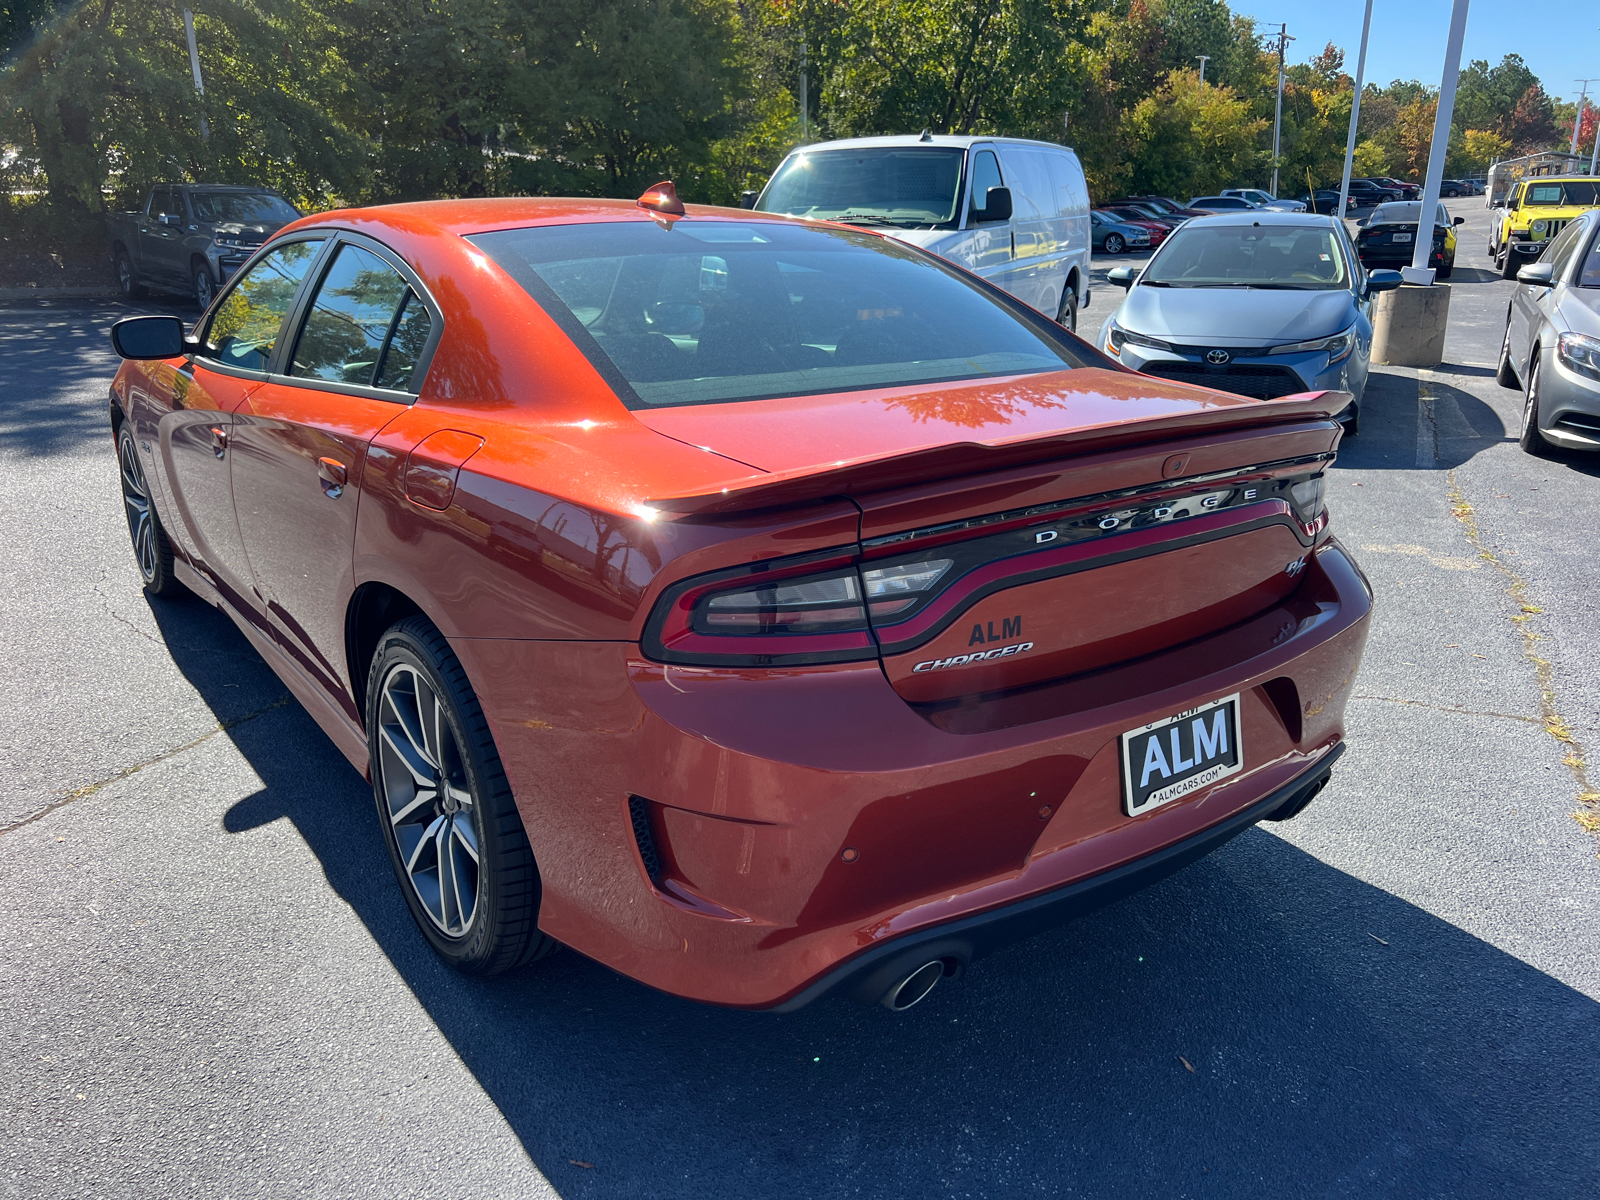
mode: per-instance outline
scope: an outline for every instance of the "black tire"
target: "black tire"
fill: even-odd
[[[1447,279],[1451,276],[1454,265],[1454,259],[1453,257],[1448,261],[1443,263],[1436,271],[1436,277],[1440,279]]]
[[[536,864],[486,719],[460,663],[441,633],[419,615],[394,625],[379,640],[369,671],[366,716],[374,798],[397,879],[419,929],[438,955],[463,974],[486,976],[505,973],[545,955],[557,944],[537,929],[541,890]],[[471,886],[471,911],[467,913],[462,884]]]
[[[1121,235],[1114,233],[1108,233],[1104,245],[1105,253],[1112,255],[1121,254],[1125,248],[1125,242]]]
[[[1542,458],[1553,457],[1553,448],[1538,428],[1539,404],[1539,387],[1541,370],[1539,349],[1536,345],[1530,352],[1528,384],[1526,388],[1522,427],[1518,439],[1522,449],[1531,455]]]
[[[209,307],[216,294],[216,286],[206,262],[197,259],[192,265],[191,274],[191,294],[201,312],[205,312]]]
[[[1509,241],[1502,248],[1501,255],[1495,265],[1502,279],[1515,280],[1521,264]]]
[[[1057,323],[1070,331],[1075,332],[1078,314],[1078,299],[1076,281],[1069,280],[1065,285],[1059,311],[1056,319]]]
[[[1511,361],[1509,315],[1508,310],[1506,326],[1496,373],[1496,380],[1499,385],[1508,389],[1521,390],[1521,385]]]
[[[127,252],[124,248],[118,247],[114,256],[114,264],[119,290],[125,300],[138,300],[146,296],[147,290],[140,281]]]
[[[173,550],[157,513],[131,426],[124,420],[117,433],[119,474],[124,511],[144,588],[149,594],[170,599],[187,591],[175,576]]]
[[[1345,438],[1356,437],[1359,433],[1360,411],[1358,405],[1353,402],[1337,417],[1343,428],[1343,434]]]

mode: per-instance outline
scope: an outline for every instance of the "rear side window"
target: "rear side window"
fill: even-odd
[[[738,222],[690,219],[663,228],[652,222],[618,222],[511,230],[473,236],[472,240],[539,300],[632,408],[698,404],[1035,373],[1081,366],[1061,339],[1030,323],[999,297],[931,258],[889,239],[856,231],[778,222]]]
[[[248,370],[265,371],[300,284],[322,248],[321,239],[290,242],[273,250],[239,279],[220,302],[208,328],[201,357]]]
[[[295,346],[290,373],[295,376],[372,387],[380,376],[390,382],[376,385],[404,389],[411,383],[411,373],[431,326],[426,310],[397,271],[377,255],[358,245],[344,243],[323,277]],[[398,330],[406,330],[405,343],[390,355],[385,354]]]

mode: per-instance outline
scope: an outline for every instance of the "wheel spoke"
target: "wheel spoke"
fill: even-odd
[[[380,736],[412,778],[417,787],[431,789],[435,787],[435,778],[428,763],[423,760],[415,744],[406,735],[403,725],[397,721],[380,723]],[[400,735],[396,736],[396,728],[400,728]]]
[[[438,872],[437,876],[440,892],[440,917],[447,932],[454,932],[454,926],[460,924],[459,887],[456,877],[455,863],[451,851],[451,828],[453,821],[446,816],[439,825],[433,839]]]
[[[391,813],[391,824],[396,826],[407,823],[407,819],[420,809],[435,802],[437,798],[437,792],[427,788],[419,788],[411,800],[404,804],[400,810]]]
[[[401,732],[409,743],[415,756],[431,770],[437,770],[438,763],[427,746],[420,699],[417,692],[418,679],[414,672],[404,672],[410,677],[412,685],[408,690],[399,684],[400,671],[396,671],[385,691],[385,698]]]
[[[415,875],[418,871],[418,860],[426,849],[432,845],[437,851],[439,833],[447,823],[447,817],[441,816],[431,822],[413,849],[406,866],[408,873]]]
[[[446,796],[454,800],[459,810],[468,812],[472,807],[472,799],[470,791],[451,782],[447,778],[442,786]]]
[[[458,814],[453,822],[454,835],[475,863],[479,862],[479,855],[475,833],[472,827],[470,817],[466,814]]]

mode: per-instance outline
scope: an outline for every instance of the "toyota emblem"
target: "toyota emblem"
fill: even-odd
[[[1215,349],[1208,352],[1205,357],[1207,362],[1213,365],[1224,365],[1231,361],[1231,355],[1227,350],[1219,349]]]

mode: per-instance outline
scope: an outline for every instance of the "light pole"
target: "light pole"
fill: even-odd
[[[209,126],[204,107],[204,96],[203,81],[197,47],[192,9],[185,7],[182,11],[194,85],[200,100],[199,125],[203,143],[209,144]]]
[[[1437,109],[1411,265],[1401,271],[1407,283],[1432,285],[1435,271],[1428,266],[1433,241],[1434,215],[1439,203],[1439,190],[1447,152],[1459,71],[1459,64],[1470,0],[1454,0]]]
[[[1373,0],[1367,0],[1359,53],[1354,95],[1347,139],[1347,146],[1340,191],[1337,216],[1342,220],[1347,210],[1349,185],[1353,166],[1353,152],[1356,144],[1360,107],[1364,82],[1364,68],[1367,51],[1373,5]]]
[[[1576,156],[1577,152],[1578,137],[1585,108],[1586,100],[1587,84],[1591,82],[1600,81],[1600,77],[1590,77],[1592,78],[1574,80],[1583,85],[1580,94],[1580,100],[1574,122],[1574,127],[1568,155]]]
[[[1204,86],[1205,66],[1210,56],[1206,55],[1197,55],[1196,58],[1200,61],[1199,76],[1199,84],[1202,91]]]
[[[1286,23],[1281,23],[1278,41],[1278,50],[1279,62],[1276,109],[1275,113],[1273,143],[1273,173],[1270,191],[1275,199],[1278,188],[1281,114],[1284,85],[1284,75],[1285,55],[1287,42],[1293,39],[1286,34]]]
[[[801,140],[802,144],[807,144],[809,139],[808,118],[808,90],[807,49],[806,44],[802,42],[800,53],[799,97],[801,113],[802,135]]]

